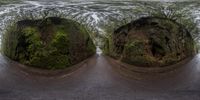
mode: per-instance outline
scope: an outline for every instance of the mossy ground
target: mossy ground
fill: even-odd
[[[48,18],[41,20],[28,20],[20,21],[6,32],[3,37],[4,37],[3,44],[3,53],[10,58],[24,64],[29,65],[35,67],[47,69],[62,69],[70,66],[80,62],[87,58],[95,53],[95,49],[96,50],[91,38],[90,38],[89,34],[82,25],[74,21],[65,19],[52,17],[53,18]]]

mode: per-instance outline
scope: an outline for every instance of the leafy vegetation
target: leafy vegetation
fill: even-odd
[[[101,35],[102,43],[103,44],[101,47],[106,54],[111,54],[113,53],[111,48],[113,48],[112,43],[113,45],[113,41],[114,31],[116,30],[120,27],[129,23],[139,18],[144,17],[150,16],[151,17],[157,17],[170,19],[180,24],[187,29],[192,36],[196,43],[194,44],[199,44],[200,34],[199,27],[198,29],[198,24],[195,19],[195,17],[191,9],[193,9],[192,6],[188,7],[185,7],[186,4],[189,5],[191,4],[194,5],[194,2],[163,2],[165,3],[157,2],[135,2],[135,7],[131,10],[129,12],[130,15],[128,15],[124,14],[124,17],[120,19],[116,18],[113,18],[111,15],[110,18],[111,22],[105,24],[103,28],[104,28],[106,33]],[[198,48],[198,45],[195,45],[196,48]]]
[[[188,57],[193,56],[194,52],[194,42],[192,37],[190,33],[180,24],[170,19],[161,17],[144,17],[123,26],[114,31],[112,38],[113,37],[111,41],[113,44],[111,44],[112,47],[109,52],[105,52],[107,53],[113,57],[124,62],[135,65],[145,67],[159,67],[174,64]]]
[[[82,61],[95,53],[95,47],[88,33],[83,26],[78,23],[74,21],[57,17],[47,17],[49,18],[34,20],[25,20],[19,21],[9,28],[7,32],[4,34],[3,39],[3,53],[10,58],[24,64],[29,65],[35,67],[47,69],[62,69],[78,63]]]

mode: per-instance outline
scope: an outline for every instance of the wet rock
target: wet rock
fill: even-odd
[[[138,66],[147,67],[159,67],[174,64],[194,54],[194,45],[192,37],[190,33],[181,25],[172,20],[168,19],[153,17],[144,17],[146,18],[141,18],[117,29],[113,34],[113,38],[112,42],[113,42],[111,55],[116,58],[117,58],[123,62],[134,65]]]
[[[24,64],[31,66],[36,67],[47,69],[60,69],[68,67],[78,63],[84,60],[95,53],[95,47],[88,33],[82,25],[72,20],[55,17],[50,17],[45,19],[31,20],[25,20],[19,21],[9,29],[8,30],[4,35],[3,45],[3,49],[4,55],[8,56],[8,57],[21,63]]]

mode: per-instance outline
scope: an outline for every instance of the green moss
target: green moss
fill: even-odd
[[[144,56],[139,56],[131,57],[131,60],[130,58],[126,58],[122,59],[123,62],[134,65],[139,66],[143,66],[147,67],[152,65],[156,63],[156,62],[155,58],[147,55],[142,55]]]
[[[53,69],[57,69],[65,68],[70,66],[70,60],[68,56],[69,52],[68,48],[69,46],[68,42],[69,44],[68,36],[64,29],[65,28],[58,28],[57,27],[56,32],[52,40],[49,44],[42,44],[42,42],[38,36],[36,34],[32,35],[31,39],[29,43],[30,43],[28,51],[31,53],[30,62],[28,64],[32,66],[44,68]],[[32,31],[29,27],[29,31],[26,32],[27,34],[33,32],[34,32],[32,28]],[[36,30],[35,33],[37,33]],[[35,47],[37,48],[34,48]]]
[[[146,18],[141,18],[117,29],[113,35],[112,43],[116,43],[112,45],[115,48],[108,54],[114,54],[114,57],[127,63],[139,66],[144,66],[142,67],[148,66],[155,67],[153,66],[159,67],[174,64],[194,54],[194,42],[190,33],[181,25],[169,19],[153,17],[144,17]],[[128,27],[131,29],[127,30],[127,28]],[[108,50],[107,47],[106,50]]]
[[[92,53],[91,54],[91,55],[95,53],[96,52],[96,48],[92,40],[88,40],[87,45],[87,51]],[[89,38],[89,37],[88,36],[88,38]]]
[[[104,38],[104,42],[103,40],[104,44],[104,45],[102,49],[104,54],[109,55],[110,53],[110,47],[111,49],[110,44],[110,39],[108,38]]]
[[[5,35],[5,41],[2,43],[5,44],[4,51],[5,49],[4,54],[8,56],[8,57],[20,62],[21,63],[35,67],[47,69],[62,69],[73,65],[80,62],[81,61],[94,54],[95,52],[95,47],[92,41],[87,32],[83,27],[83,26],[74,21],[58,18],[46,18],[48,19],[40,20],[35,21],[37,22],[31,21],[34,23],[28,23],[32,25],[26,25],[22,27],[19,24],[20,29],[12,30],[12,32],[8,31]],[[17,36],[13,37],[12,33],[17,33]],[[10,41],[10,39],[16,40],[14,41]],[[10,47],[6,47],[8,43]],[[11,44],[15,42],[15,45]],[[26,20],[25,23],[27,23]],[[9,51],[12,50],[12,52]]]
[[[123,56],[122,61],[127,63],[136,65],[143,66],[147,65],[148,66],[154,64],[156,60],[155,58],[148,55],[147,53],[148,52],[144,50],[146,49],[143,49],[145,45],[145,42],[144,42],[140,40],[135,39],[130,41],[125,45],[124,54],[124,55],[128,55],[127,56]]]
[[[144,42],[140,41],[142,40],[135,40],[137,39],[133,40],[129,42],[125,45],[125,51],[127,51],[127,53],[131,53],[133,56],[136,55],[141,55],[145,53],[145,50],[143,49],[145,45]]]
[[[29,65],[36,67],[47,69],[62,69],[70,66],[69,57],[66,55],[61,55],[55,54],[57,55],[49,54],[39,54],[35,55],[30,61],[30,64]]]
[[[53,68],[62,68],[69,67],[70,65],[70,59],[68,53],[69,55],[69,43],[68,34],[66,34],[66,33],[63,29],[64,28],[57,30],[57,31],[50,45],[49,46],[53,49],[50,49],[54,51],[49,53],[49,58],[50,58],[48,63],[50,68],[52,69]]]
[[[69,47],[69,43],[68,34],[65,33],[64,30],[58,30],[55,35],[55,36],[52,41],[51,43],[52,47],[55,47],[59,53],[63,54],[67,54],[69,51],[67,47]]]
[[[16,47],[18,43],[18,35],[19,35],[17,31],[16,33],[17,27],[15,26],[9,26],[6,32],[7,33],[4,33],[2,37],[3,37],[2,40],[2,50],[3,54],[7,56],[12,59],[16,59],[16,54],[15,56],[16,48]]]
[[[118,53],[115,52],[115,50],[113,42],[113,36],[108,36],[110,37],[104,37],[103,40],[103,45],[101,49],[102,49],[103,53],[104,54],[109,56],[115,59],[119,59],[120,58]]]

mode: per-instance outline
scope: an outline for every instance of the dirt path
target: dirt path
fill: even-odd
[[[134,80],[128,79],[120,75],[112,69],[112,66],[104,56],[100,55],[96,55],[90,59],[87,64],[86,64],[78,70],[69,75],[65,75],[57,77],[44,77],[36,75],[32,75],[22,71],[10,62],[6,60],[3,56],[0,56],[0,100],[200,100],[200,55],[198,55],[185,65],[182,70],[174,75],[169,75],[169,77],[164,79],[144,81]]]

